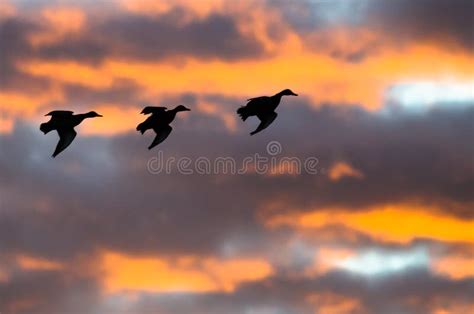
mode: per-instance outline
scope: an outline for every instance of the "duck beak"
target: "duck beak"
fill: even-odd
[[[97,117],[103,117],[103,115],[98,114]]]
[[[187,108],[185,108],[185,111],[191,111],[191,109]]]
[[[293,92],[292,93],[291,95],[296,96],[297,96],[299,95]]]

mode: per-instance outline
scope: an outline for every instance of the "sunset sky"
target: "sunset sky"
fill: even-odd
[[[0,5],[0,313],[77,314],[127,313],[190,314],[359,314],[474,314],[474,0],[258,0],[254,1],[208,0],[74,0],[1,0]],[[169,173],[150,172],[150,162],[160,154],[166,158],[232,158],[238,162],[250,156],[314,158],[318,173],[296,172],[280,163],[271,165],[268,173],[257,173],[252,163],[244,173],[183,174],[175,168]],[[55,159],[50,158],[58,139],[56,134],[43,135],[39,128],[49,110],[72,110],[78,113],[96,110],[105,117],[89,120],[77,127],[78,136],[71,146]],[[141,135],[134,129],[144,118],[139,112],[148,105],[174,107],[181,104],[193,110],[177,116],[170,137],[152,151],[146,150],[154,134]],[[260,134],[249,136],[259,123],[255,117],[242,122],[234,111],[252,97],[275,94],[288,87],[300,96],[283,98],[276,121]],[[272,156],[266,145],[276,143],[282,149]]]

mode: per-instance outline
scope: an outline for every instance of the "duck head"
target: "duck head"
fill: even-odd
[[[284,96],[286,95],[287,96],[298,96],[297,94],[293,92],[289,89],[286,89],[280,92],[280,94]]]
[[[91,118],[96,117],[103,117],[103,116],[94,111],[91,111],[87,113],[87,117]]]
[[[182,105],[177,106],[174,110],[174,111],[178,112],[183,111],[190,111],[190,109]]]
[[[281,95],[286,96],[298,96],[298,94],[292,92],[291,89],[284,89],[286,90],[282,90],[280,93]]]

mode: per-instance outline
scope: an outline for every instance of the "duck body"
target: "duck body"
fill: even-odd
[[[151,114],[146,120],[138,125],[136,129],[143,134],[149,129],[153,129],[156,134],[156,136],[154,140],[148,148],[151,149],[165,140],[171,132],[172,128],[170,124],[175,118],[177,113],[181,111],[189,111],[191,110],[181,105],[173,109],[169,110],[165,107],[154,107],[150,106],[143,109],[141,113],[146,115]]]
[[[59,110],[53,111],[44,116],[51,116],[51,118],[48,122],[40,124],[40,129],[45,135],[51,131],[56,130],[58,133],[60,139],[52,156],[54,158],[71,144],[77,134],[74,128],[84,121],[83,120],[87,118],[99,117],[103,117],[94,111],[82,114],[78,114],[74,115],[72,111]]]
[[[266,128],[276,119],[277,115],[275,111],[281,101],[282,96],[289,95],[298,96],[290,90],[286,89],[272,96],[264,96],[253,98],[248,99],[248,103],[244,106],[241,107],[236,111],[243,121],[246,121],[247,118],[251,116],[257,116],[261,122],[255,131],[254,131],[249,134],[253,135],[261,131]]]

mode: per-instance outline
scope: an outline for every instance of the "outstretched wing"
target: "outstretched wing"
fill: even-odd
[[[70,145],[76,136],[77,134],[74,129],[70,128],[72,129],[62,130],[57,130],[60,138],[55,150],[52,156],[53,158],[55,157]]]
[[[57,111],[52,111],[45,115],[46,116],[71,116],[73,113],[73,111],[59,110],[55,110]]]
[[[271,112],[266,114],[260,114],[256,116],[261,120],[261,122],[255,131],[251,132],[250,135],[253,135],[261,131],[266,128],[276,119],[277,115],[277,113],[275,112]]]
[[[261,97],[256,97],[247,99],[247,101],[260,101],[265,100],[269,98],[268,96],[259,96]]]
[[[154,130],[156,133],[156,137],[148,148],[149,150],[156,146],[162,142],[168,137],[172,130],[172,127],[168,125],[166,127],[158,129],[154,129]]]
[[[146,106],[141,112],[141,114],[145,114],[146,115],[152,113],[159,113],[164,112],[168,109],[166,107],[162,107]]]

